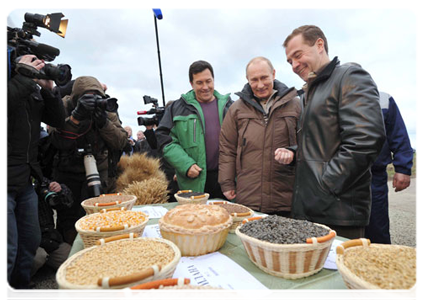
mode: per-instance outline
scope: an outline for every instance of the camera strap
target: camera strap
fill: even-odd
[[[26,64],[21,63],[17,63],[16,66],[16,72],[17,72],[22,75],[31,78],[36,78],[36,77],[39,73],[39,71],[35,68]]]
[[[74,132],[63,130],[56,128],[56,129],[59,133],[62,138],[68,139],[75,140],[82,136],[86,134],[91,130],[92,126],[92,122],[90,122],[90,124],[87,130],[82,133],[79,134]]]

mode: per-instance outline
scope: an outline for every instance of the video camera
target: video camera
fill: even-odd
[[[56,33],[64,39],[66,32],[68,20],[60,20],[65,16],[61,13],[56,13],[44,15],[36,14],[26,13],[22,28],[15,28],[7,27],[8,31],[8,52],[9,80],[12,76],[12,70],[15,70],[22,75],[32,78],[54,80],[57,86],[62,86],[69,82],[72,78],[71,67],[66,64],[53,65],[47,63],[43,69],[38,70],[27,65],[18,63],[22,56],[29,54],[35,55],[38,59],[51,62],[60,54],[60,50],[46,44],[38,43],[33,40],[34,35],[38,36],[42,35],[37,30],[38,26],[45,28]]]
[[[153,108],[147,111],[138,111],[137,114],[140,115],[154,115],[154,116],[150,118],[142,117],[138,117],[138,125],[141,126],[147,126],[156,125],[158,126],[163,116],[165,111],[164,107],[159,107],[158,104],[158,100],[149,96],[145,95],[144,97],[143,95],[144,104],[153,104]]]

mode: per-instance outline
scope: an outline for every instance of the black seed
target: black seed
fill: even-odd
[[[307,238],[324,236],[328,234],[329,230],[305,220],[298,220],[286,218],[275,215],[271,215],[262,219],[246,223],[240,228],[240,232],[254,238],[272,243],[281,244],[289,244],[306,243]]]

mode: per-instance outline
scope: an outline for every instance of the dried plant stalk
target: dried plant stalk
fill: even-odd
[[[161,160],[149,157],[144,153],[136,153],[131,156],[122,156],[118,164],[118,168],[120,174],[116,182],[116,191],[121,192],[131,184],[137,182],[141,182],[148,179],[153,178],[157,178],[166,181],[166,185],[167,187],[167,182],[165,173],[160,170],[160,161]]]
[[[123,191],[124,194],[135,195],[137,198],[135,205],[140,205],[162,203],[166,203],[168,199],[167,181],[162,179],[156,178],[152,178],[139,182],[135,182],[127,186]]]

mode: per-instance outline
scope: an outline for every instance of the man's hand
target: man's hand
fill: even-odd
[[[34,55],[27,54],[29,55],[23,55],[18,62],[18,67],[20,63],[21,64],[24,64],[30,67],[32,67],[39,71],[40,70],[45,66],[45,65],[44,61],[39,59]]]
[[[58,191],[59,193],[62,189],[59,183],[54,181],[50,183],[49,186],[49,191],[58,193]]]
[[[294,152],[290,150],[283,148],[277,148],[275,151],[275,160],[279,162],[281,164],[289,164],[293,161],[294,157]]]
[[[106,125],[107,121],[107,112],[104,110],[98,107],[94,110],[93,116],[93,119],[95,123],[99,129],[103,128]]]
[[[95,95],[89,94],[84,94],[78,99],[76,108],[72,111],[72,117],[78,121],[82,121],[90,118],[93,111],[94,111],[96,103],[96,99]]]
[[[42,79],[34,79],[34,80],[41,88],[52,91],[54,86],[52,80]]]
[[[201,171],[203,170],[196,164],[195,164],[191,166],[187,173],[187,177],[191,178],[195,178],[199,176]]]
[[[45,63],[44,61],[39,59],[34,55],[23,55],[18,62],[17,67],[17,72],[22,74],[25,75],[26,71],[30,70],[31,68],[37,72],[41,70],[41,69],[45,67]],[[34,79],[35,82],[40,85],[43,89],[52,90],[53,88],[53,82],[52,80],[42,79]]]
[[[395,173],[393,179],[393,188],[395,188],[395,192],[398,192],[403,190],[407,188],[410,184],[410,176],[405,174],[399,173]]]
[[[78,100],[77,105],[81,105],[88,111],[92,112],[95,110],[96,106],[96,102],[97,96],[93,94],[83,94]]]
[[[236,195],[235,190],[229,190],[231,191],[223,192],[223,194],[228,200],[232,200],[235,199]]]

